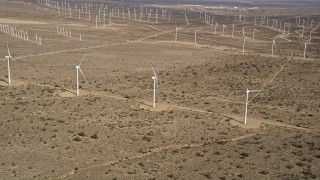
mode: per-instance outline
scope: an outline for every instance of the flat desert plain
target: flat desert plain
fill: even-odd
[[[55,1],[33,0],[17,1],[1,0],[0,8],[0,179],[205,179],[320,179],[320,52],[319,3],[311,1],[304,3],[294,2],[227,1],[125,1]],[[77,69],[78,65],[79,94],[77,96]],[[244,124],[246,103],[247,107],[247,118]],[[156,98],[153,108],[153,92]],[[158,84],[151,78],[156,77]]]

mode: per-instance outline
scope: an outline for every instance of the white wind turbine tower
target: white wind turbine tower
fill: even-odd
[[[154,75],[152,78],[154,83],[153,84],[153,108],[155,108],[156,96],[156,88],[157,90],[159,86],[158,81],[158,77],[155,72],[153,65],[151,64]]]
[[[98,26],[98,16],[96,14],[96,29]]]
[[[312,33],[314,33],[314,32],[317,28],[317,27],[313,29],[310,31],[309,39],[311,40],[312,38]]]
[[[305,60],[306,52],[307,44],[310,44],[311,38],[307,40],[304,44],[305,45],[304,48],[304,58]]]
[[[246,36],[245,38],[245,33],[244,29],[250,26],[245,26],[247,27],[243,27],[242,30],[242,36],[240,42],[242,39],[243,43],[243,55],[245,51],[244,49],[246,48],[244,48],[245,46],[245,42]]]
[[[215,28],[215,33],[216,35],[216,30],[218,25],[216,21]]]
[[[313,23],[314,23],[316,22],[312,20],[311,21],[311,29],[313,25]]]
[[[287,29],[289,35],[290,31],[290,23],[286,23],[285,21],[284,26],[283,34],[285,34],[286,30],[286,27],[288,27],[288,31]]]
[[[8,70],[8,84],[11,84],[11,80],[10,67],[10,61],[13,60],[12,56],[11,56],[8,44],[7,42],[8,56],[5,56],[6,60],[7,58]]]
[[[244,46],[245,48],[245,39],[246,39],[244,31],[243,30],[243,34],[241,38],[241,39],[243,42],[243,55],[245,51],[245,50]]]
[[[234,33],[234,28],[235,26],[233,22],[232,28],[233,26],[232,33],[232,38]]]
[[[246,89],[246,93],[245,104],[244,121],[244,124],[248,123],[247,122],[247,115],[248,109],[249,99],[248,101],[249,97],[249,93],[258,92],[256,93],[264,91],[262,90],[249,90],[245,84],[240,78],[241,77],[238,77],[241,82]]]
[[[176,27],[175,38],[175,42],[177,42],[177,39],[178,27]]]
[[[110,10],[109,19],[109,24],[113,23],[111,21],[111,19],[112,15]]]
[[[156,23],[158,23],[158,19],[157,21],[158,17],[158,9],[156,9]]]
[[[253,43],[254,41],[255,34],[256,30],[258,32],[261,32],[259,31],[258,30],[254,28],[253,35]]]
[[[222,37],[224,34],[225,29],[227,29],[225,25],[223,23],[222,29],[223,27]]]
[[[197,43],[197,39],[196,41],[197,36],[197,32],[200,30],[195,30],[194,40],[195,46]]]
[[[85,55],[86,54],[84,54],[81,61],[80,61],[79,65],[75,66],[76,68],[77,79],[76,84],[76,95],[79,95],[79,70],[85,80],[86,81],[87,81],[80,67],[82,62],[83,62]]]
[[[273,50],[275,46],[276,48],[275,39],[281,34],[279,34],[273,39],[272,46],[272,57],[273,55]]]
[[[303,37],[304,37],[304,33],[305,27],[303,24],[302,29],[303,27],[302,32],[300,36]]]

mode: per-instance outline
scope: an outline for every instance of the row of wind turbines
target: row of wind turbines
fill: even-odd
[[[89,15],[89,21],[90,19],[90,10],[94,10],[93,6],[99,12],[96,16],[96,28],[101,21],[101,12],[103,12],[103,21],[105,27],[105,17],[108,10],[108,5],[99,4],[85,3],[81,5],[81,9],[82,10],[78,9],[78,4],[75,4],[75,11],[79,13],[79,20],[80,18],[80,13],[85,13]],[[62,10],[70,11],[71,15],[71,5],[65,1],[60,3],[56,1],[46,0],[38,0],[38,3],[47,5],[48,6],[52,6],[60,10],[60,5]],[[287,30],[288,35],[290,30],[291,23],[284,22],[282,27],[281,25],[281,21],[275,20],[277,19],[272,19],[272,25],[270,28],[275,30],[280,31],[283,26],[283,38]],[[260,19],[261,23],[260,24],[262,27],[265,23],[267,28],[269,26],[269,16],[262,16],[259,18],[255,16],[254,21],[255,25],[257,25],[257,19]],[[115,16],[119,17],[120,9],[116,7],[113,10],[110,6],[109,10],[110,14],[109,17],[109,22],[111,25],[111,17]],[[210,14],[205,12],[203,17],[206,23],[210,24],[212,19],[212,26],[213,24],[213,20],[216,18]],[[245,53],[245,43],[247,38],[243,29],[240,33],[242,35],[240,41],[242,44],[242,52]],[[246,17],[249,18],[249,16],[239,14],[241,15],[234,14],[235,20],[241,22],[246,22]],[[145,8],[145,13],[148,14],[148,22],[154,8]],[[275,45],[275,41],[276,37],[272,40],[271,51],[271,55],[274,56],[273,50],[276,46]],[[224,33],[227,28],[226,24],[221,24],[222,30],[221,36],[225,34]],[[252,40],[254,43],[255,33],[260,31],[254,27]],[[164,19],[167,15],[167,11],[162,9],[162,15]],[[127,8],[127,19],[130,19],[130,8]],[[122,18],[125,19],[125,11],[123,8],[122,13]],[[234,22],[232,25],[232,38],[234,35]],[[215,26],[215,34],[217,34],[217,29],[218,25],[216,21]],[[141,20],[141,14],[143,14],[143,6],[140,11],[140,22]],[[134,7],[134,12],[135,20],[137,20],[136,15],[136,10]],[[195,32],[195,45],[197,41],[196,37],[198,29]],[[185,17],[188,25],[189,25],[189,21],[185,13]],[[156,19],[158,16],[158,9],[155,9],[156,13]],[[311,20],[311,26],[316,21]],[[176,36],[175,41],[177,41],[177,28],[176,31]],[[297,18],[298,25],[300,21],[300,18]],[[302,38],[305,30],[302,30]],[[307,25],[310,19],[308,16],[308,20]],[[200,19],[202,17],[200,11]],[[169,20],[170,18],[170,11],[169,13]],[[228,19],[228,13],[227,15],[227,21]],[[303,26],[304,24],[304,18],[303,20]],[[278,27],[278,21],[280,25]],[[81,40],[81,34],[80,36],[80,42]],[[116,11],[118,14],[116,15]],[[71,31],[69,34],[71,35]]]
[[[86,81],[87,81],[81,69],[81,64],[83,61],[85,57],[85,54],[84,54],[79,64],[75,66],[76,70],[76,95],[79,95],[80,94],[79,87],[79,71],[85,80]],[[11,61],[15,59],[11,56],[10,49],[7,41],[7,49],[8,55],[4,57],[7,61],[7,65],[8,81],[9,86],[11,83]]]
[[[156,91],[158,90],[159,86],[159,77],[158,77],[154,68],[153,64],[151,64],[151,66],[153,74],[152,78],[153,82],[153,90],[152,107],[155,108],[156,106]],[[85,81],[87,81],[87,80],[81,68],[81,65],[84,59],[86,54],[84,54],[79,64],[75,66],[76,70],[76,94],[77,96],[80,95],[80,90],[79,85],[80,87],[79,78],[80,78],[79,73],[79,71]],[[260,92],[264,90],[256,90],[248,89],[248,88],[244,82],[239,78],[239,79],[246,89],[245,107],[244,120],[244,124],[248,123],[247,122],[248,107],[249,103],[248,99],[249,97],[249,93]],[[11,62],[13,59],[13,57],[11,55],[8,43],[7,44],[8,55],[4,57],[7,59],[8,81],[9,86],[11,83],[11,77],[10,70]]]
[[[63,36],[68,37],[72,37],[71,30],[69,29],[67,29],[63,27],[57,27],[57,34]]]
[[[291,27],[291,23],[285,22],[284,22],[283,26],[281,26],[281,21],[279,21],[280,25],[278,27],[278,20],[273,19],[273,23],[271,27],[269,27],[268,23],[269,21],[269,17],[262,16],[261,19],[261,26],[266,25],[265,27],[267,27],[276,31],[280,31],[280,33],[272,39],[271,51],[271,55],[274,56],[274,48],[276,47],[276,43],[275,40],[279,37],[284,38],[286,34],[289,35]],[[243,30],[239,33],[242,34],[240,41],[241,43],[242,41],[242,49],[243,55],[245,52],[245,44],[247,37],[246,38],[245,28],[249,28],[253,29],[252,38],[253,43],[255,40],[255,34],[256,32],[260,32],[256,27],[256,21],[257,17],[255,17],[255,25],[253,26],[246,26],[241,29]],[[310,38],[304,42],[305,46],[304,50],[303,51],[303,56],[305,60],[306,49],[306,45],[309,44],[315,44],[310,42],[312,38],[311,39],[312,32],[313,34],[318,27],[319,23],[318,24],[314,29],[310,30]],[[205,12],[204,21],[205,23],[213,26],[213,22],[210,24],[210,18],[214,19],[214,15],[212,18],[209,14],[208,16]],[[194,33],[194,43],[196,46],[197,42],[197,37],[198,31],[201,29],[197,29]],[[223,36],[227,28],[228,27],[224,24],[221,25],[222,30],[221,35]],[[234,33],[235,21],[234,21],[232,25],[232,29],[231,36],[234,37]],[[218,24],[216,21],[214,28],[214,34],[217,34],[217,30]],[[175,41],[176,42],[177,41],[178,29],[176,26]],[[315,21],[311,20],[310,28],[313,27],[313,23],[315,23]],[[304,26],[302,26],[303,28],[300,37],[303,37],[304,31]],[[239,14],[239,22],[241,22],[241,14],[240,16]],[[284,27],[283,28],[283,33],[281,33],[282,31],[281,27]],[[245,16],[242,16],[243,17],[245,22]],[[201,17],[201,11],[200,13],[200,19]],[[236,18],[237,17],[235,14],[235,20]],[[189,26],[189,22],[187,22],[188,24]],[[309,16],[308,19],[310,19]]]
[[[84,59],[86,54],[84,54],[79,64],[75,66],[76,70],[76,94],[77,96],[80,95],[80,84],[79,77],[80,79],[79,73],[80,71],[80,73],[86,82],[87,80],[81,68],[81,65]],[[152,64],[151,65],[154,76],[152,76],[153,82],[154,80],[153,87],[153,105],[152,105],[155,109],[156,105],[156,90],[158,89],[159,85],[158,77]],[[11,62],[13,59],[13,57],[11,55],[8,43],[7,41],[7,47],[8,55],[4,57],[7,61],[8,82],[9,86],[11,83]]]
[[[26,40],[28,41],[29,39],[28,31],[26,30],[21,29],[17,29],[17,27],[14,27],[7,24],[0,24],[0,31],[7,33],[5,34],[10,34],[21,39]]]
[[[27,30],[19,29],[18,29],[15,27],[11,26],[7,24],[0,24],[0,31],[6,33],[6,34],[10,34],[14,36],[14,37],[18,37],[18,38],[23,40],[30,41],[29,39],[29,35]],[[39,36],[38,37],[37,32],[35,36],[35,41],[37,44],[42,45],[42,39],[41,35]]]
[[[153,66],[152,64],[152,68],[154,75],[153,77],[152,75],[153,85],[153,107],[157,106],[156,105],[156,90],[158,90],[158,85],[159,87],[158,80],[158,76],[157,76]],[[77,77],[76,90],[76,94],[78,95],[80,94],[79,85],[79,71],[85,80],[86,80],[85,76],[82,71],[81,69],[81,65],[85,57],[85,55],[84,54],[79,64],[75,66],[76,70]],[[245,84],[240,80],[242,83],[246,88],[246,93],[245,112],[245,118],[244,122],[246,125],[247,117],[247,108],[249,103],[248,98],[250,93],[260,92],[263,90],[249,90]],[[10,61],[13,60],[12,56],[11,56],[8,44],[7,43],[8,52],[8,56],[5,56],[8,61],[8,79],[9,85],[11,81],[10,74]],[[244,53],[245,36],[244,27],[242,31],[243,47],[243,51]],[[273,54],[273,46],[275,46],[275,39],[280,36],[278,35],[273,39],[272,50],[272,56]],[[197,43],[196,39],[198,30],[196,30],[195,33],[195,44],[197,44]],[[254,40],[254,34],[255,32],[259,32],[258,30],[254,28],[253,35],[253,42]],[[228,28],[223,24],[223,29],[222,36],[224,33],[224,29]],[[177,33],[178,27],[177,29],[176,27],[176,35]],[[97,20],[97,15],[96,17],[96,22]],[[310,40],[309,38],[309,44],[310,42],[311,38]],[[186,19],[188,22],[187,16]]]
[[[122,19],[128,19],[128,20],[132,19],[142,21],[142,17],[145,16],[147,22],[151,22],[150,19],[153,18],[157,24],[160,14],[158,8],[148,8],[140,7],[140,13],[134,8],[132,13],[130,8],[123,8],[121,11],[119,7],[109,8],[109,14],[108,11],[108,5],[99,4],[101,5],[90,3],[85,3],[78,6],[78,4],[74,4],[74,10],[78,15],[78,19],[84,19],[81,15],[87,15],[87,20],[92,20],[91,16],[95,14],[96,18],[95,23],[97,28],[99,22],[103,22],[105,27],[106,19],[106,15],[110,14],[109,15],[109,22],[111,25],[111,18],[114,17],[120,19],[122,11]],[[58,11],[58,15],[61,16],[60,10],[63,10],[69,13],[69,18],[72,18],[72,7],[69,3],[65,2],[61,2],[49,0],[37,0],[37,4],[45,5],[55,9]],[[167,11],[167,9],[161,9],[162,15],[162,19],[166,19],[171,20],[171,12]],[[94,13],[94,4],[96,13]],[[134,16],[134,18],[131,17]],[[80,8],[81,5],[81,10]]]

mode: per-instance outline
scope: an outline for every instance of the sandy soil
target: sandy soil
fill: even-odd
[[[125,3],[107,2],[108,8],[120,9],[119,19],[115,14],[109,24],[109,15],[95,27],[95,15],[99,13],[94,4],[91,8],[91,21],[86,13],[81,13],[81,19],[74,10],[75,2],[71,2],[72,14],[70,19],[69,11],[61,10],[59,16],[56,9],[31,1],[22,2],[2,1],[0,5],[0,24],[8,24],[19,29],[28,30],[29,37],[28,41],[0,31],[0,70],[0,179],[279,179],[320,179],[320,147],[320,93],[319,89],[320,75],[320,27],[315,29],[319,15],[311,9],[291,4],[273,9],[265,4],[259,8],[267,11],[243,11],[247,16],[246,22],[234,21],[234,11],[206,10],[209,15],[215,17],[213,25],[204,23],[204,15],[199,12],[205,5],[195,9],[189,5],[171,6],[166,10],[172,13],[169,21],[168,13],[163,19],[162,11],[168,4],[147,4],[141,19],[134,20],[134,6],[139,17],[142,4],[134,1]],[[271,56],[272,39],[283,30],[271,28],[272,19],[292,24],[290,32],[277,39],[273,57]],[[244,124],[244,101],[246,87],[250,89],[264,89],[263,93],[249,93],[248,122]],[[159,88],[156,93],[156,107],[152,108],[153,81],[152,63],[159,78]],[[81,68],[87,80],[80,75],[80,95],[76,96],[76,67],[85,53],[85,58],[81,64]],[[254,18],[268,15],[270,23],[255,26],[258,31],[253,42]],[[7,41],[14,59],[11,63],[11,85],[8,84],[7,63]],[[307,21],[308,17],[316,23],[306,26],[302,37],[302,27],[296,24],[296,16]],[[149,22],[145,11],[146,7],[159,7],[158,23],[155,22],[155,8]],[[72,37],[61,36],[57,33],[57,26],[72,30]],[[304,44],[313,29],[311,44],[307,45],[306,58],[303,58]],[[243,54],[241,37],[243,26],[247,37]],[[36,42],[35,34],[42,36],[42,46]],[[195,30],[197,30],[197,44],[193,43]],[[131,20],[128,19],[127,8],[131,8]],[[186,24],[184,12],[188,15],[190,25]],[[222,36],[222,24],[228,26]],[[122,18],[122,9],[126,10],[125,19]],[[180,28],[175,42],[176,27]],[[299,9],[293,13],[290,7]],[[232,36],[232,24],[236,27]],[[218,25],[215,33],[215,21]],[[225,14],[230,14],[228,21]],[[245,88],[239,79],[245,83]]]

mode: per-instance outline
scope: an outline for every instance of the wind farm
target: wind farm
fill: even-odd
[[[0,72],[0,179],[297,179],[320,179],[319,167],[320,161],[320,93],[319,89],[320,71],[320,5],[310,0],[308,6],[297,1],[278,3],[253,0],[245,1],[215,1],[203,0],[191,2],[186,0],[154,1],[72,1],[28,0],[18,1],[2,0],[0,4]]]

